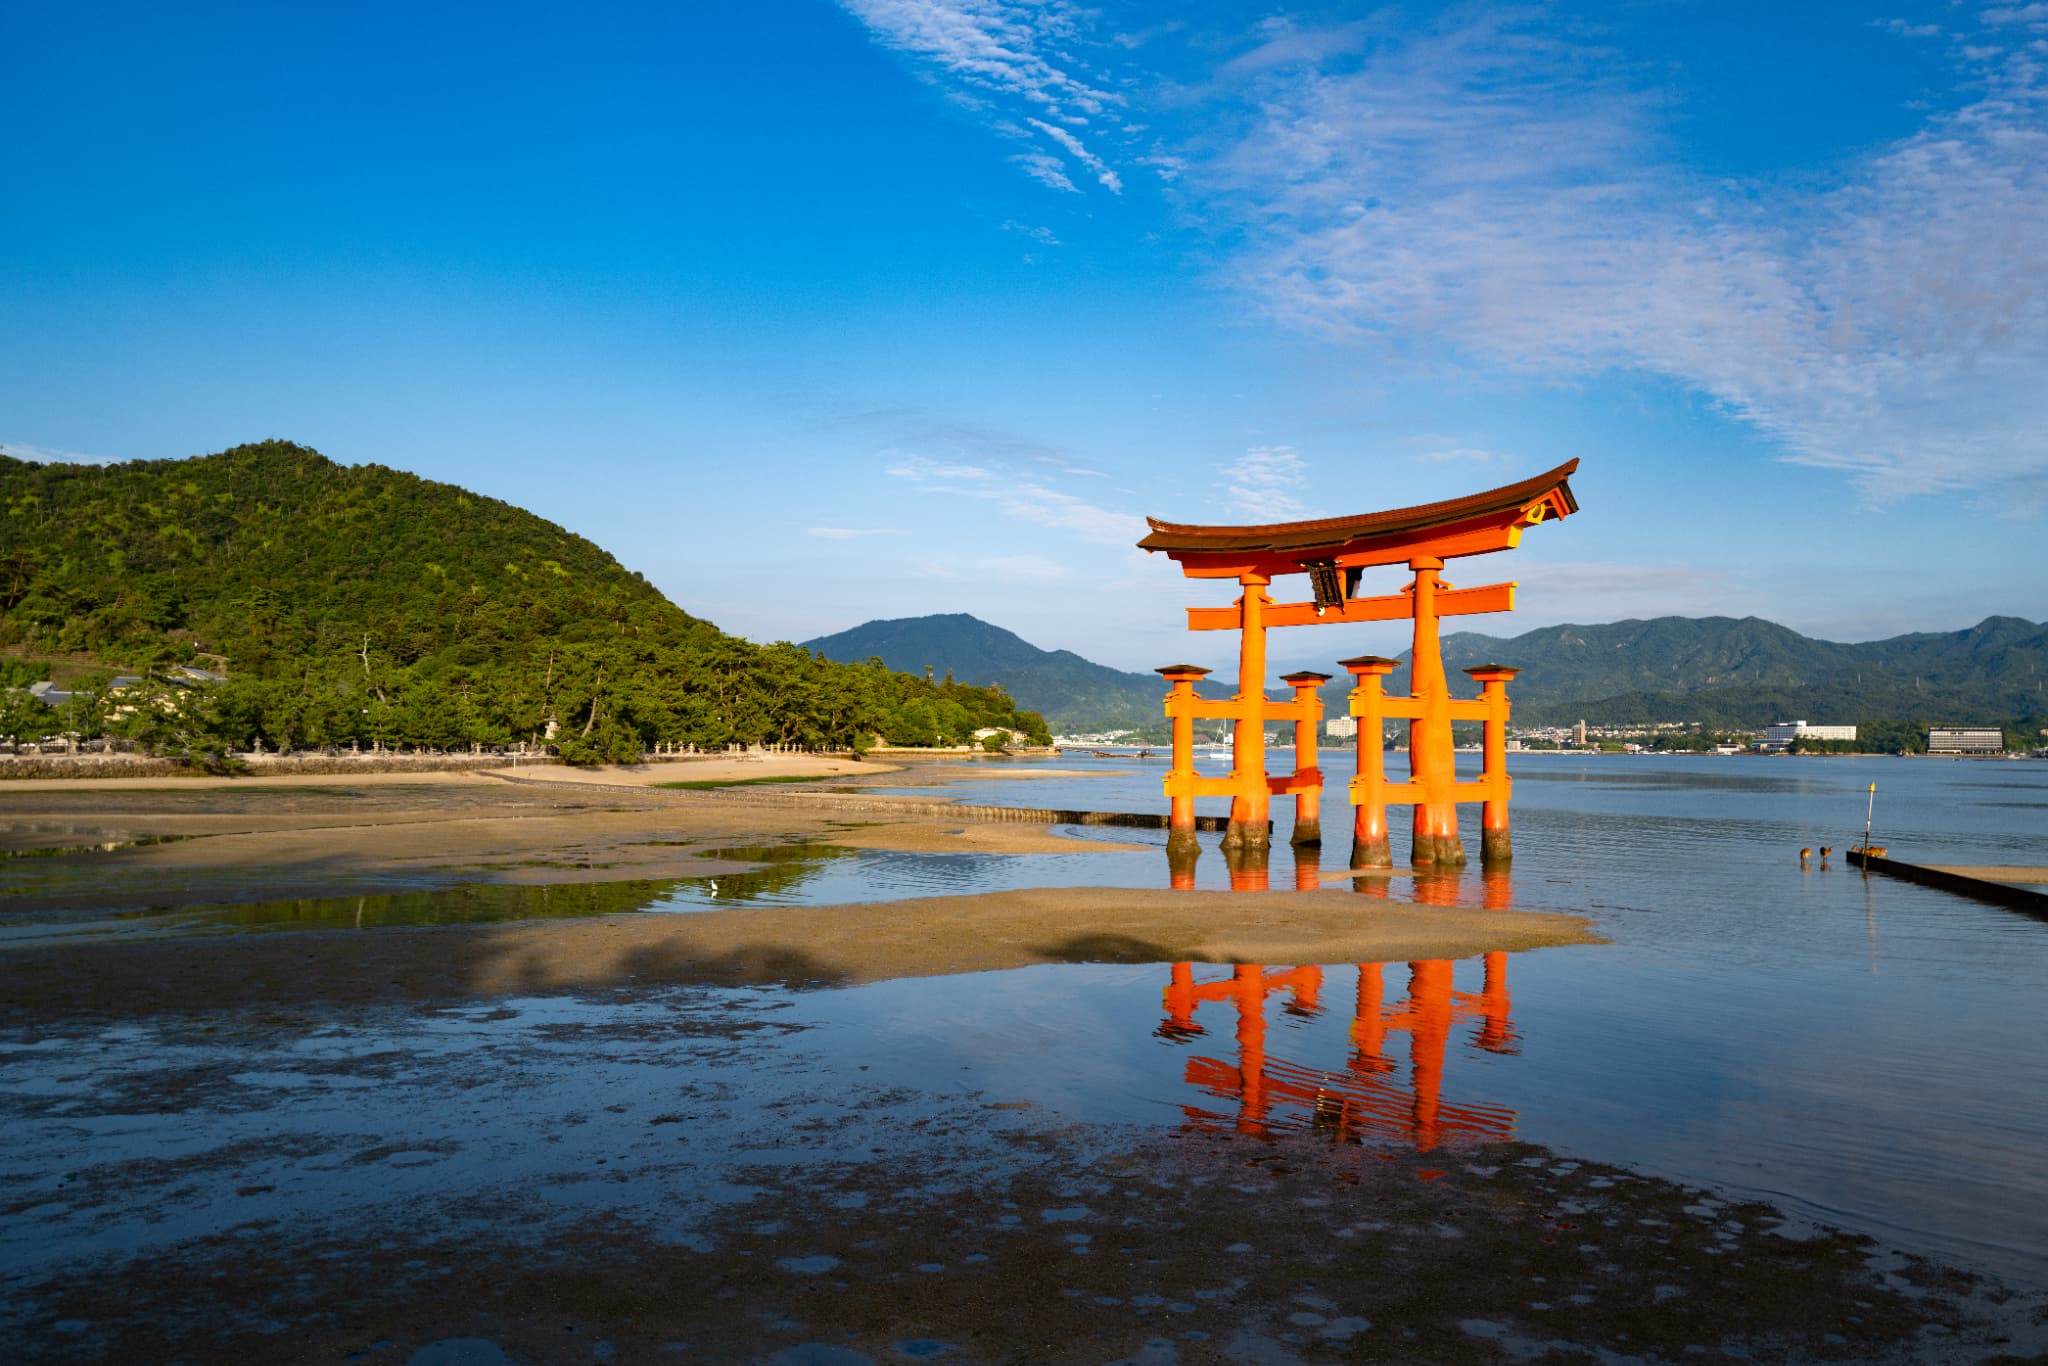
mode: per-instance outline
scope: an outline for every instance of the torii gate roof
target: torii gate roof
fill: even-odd
[[[1200,575],[1199,564],[1215,573],[1230,565],[1258,566],[1261,572],[1300,572],[1312,562],[1354,565],[1395,562],[1419,553],[1446,557],[1509,548],[1518,540],[1521,528],[1549,516],[1562,517],[1579,510],[1567,480],[1580,464],[1575,458],[1547,472],[1500,488],[1441,502],[1335,518],[1249,526],[1202,526],[1147,519],[1152,531],[1137,543],[1140,549],[1165,551],[1190,573]]]

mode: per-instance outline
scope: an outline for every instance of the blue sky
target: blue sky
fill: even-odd
[[[26,458],[163,459],[271,436],[465,485],[536,510],[599,542],[691,610],[754,639],[805,638],[880,617],[962,610],[1122,668],[1219,660],[1223,639],[1184,633],[1180,607],[1221,598],[1132,549],[1144,516],[1226,523],[1373,510],[1488,488],[1579,456],[1582,513],[1460,577],[1522,582],[1520,611],[1464,623],[1503,636],[1552,622],[1753,612],[1835,640],[1964,627],[1991,612],[2048,617],[2048,4],[1403,6],[1075,5],[994,0],[766,0],[745,6],[5,6],[0,43],[10,114],[0,131],[0,446]],[[1397,644],[1389,630],[1336,628],[1275,641],[1290,666]]]

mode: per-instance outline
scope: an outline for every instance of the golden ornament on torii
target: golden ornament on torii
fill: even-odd
[[[1391,867],[1386,806],[1414,805],[1413,865],[1450,868],[1466,863],[1456,810],[1459,801],[1484,802],[1482,859],[1493,866],[1511,858],[1505,749],[1509,708],[1505,685],[1519,670],[1494,664],[1464,670],[1483,688],[1478,699],[1451,698],[1441,657],[1438,618],[1513,610],[1516,585],[1511,582],[1459,589],[1440,579],[1447,560],[1515,548],[1526,528],[1578,511],[1567,480],[1579,464],[1575,459],[1532,479],[1459,499],[1348,517],[1255,526],[1195,526],[1148,519],[1152,530],[1137,545],[1170,555],[1190,579],[1236,579],[1243,593],[1229,608],[1189,608],[1189,629],[1240,631],[1239,691],[1231,699],[1201,699],[1193,687],[1209,670],[1183,664],[1158,670],[1173,685],[1164,707],[1173,724],[1173,761],[1163,785],[1171,807],[1169,849],[1193,849],[1196,796],[1231,796],[1225,850],[1262,850],[1270,840],[1269,797],[1290,792],[1296,799],[1295,844],[1320,844],[1320,773],[1315,737],[1323,709],[1315,688],[1330,676],[1308,672],[1286,675],[1294,700],[1275,704],[1265,695],[1266,631],[1274,627],[1413,620],[1411,695],[1385,695],[1382,682],[1398,662],[1374,655],[1340,661],[1355,679],[1348,710],[1358,719],[1358,772],[1350,787],[1354,810],[1353,868]],[[1192,766],[1193,721],[1201,717],[1234,722],[1233,772],[1223,777],[1199,777]],[[1456,780],[1451,723],[1462,720],[1484,722],[1484,769],[1476,782]],[[1267,720],[1294,722],[1297,769],[1290,775],[1267,776],[1264,727]],[[1408,719],[1410,780],[1390,783],[1384,775],[1382,721]],[[1403,564],[1414,576],[1397,594],[1357,596],[1364,569]],[[1310,576],[1312,601],[1276,604],[1264,591],[1276,579],[1296,573]]]

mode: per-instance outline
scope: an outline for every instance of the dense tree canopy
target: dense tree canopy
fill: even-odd
[[[656,744],[768,743],[852,747],[877,734],[896,744],[963,743],[977,727],[1004,726],[1043,740],[1044,723],[1002,691],[892,672],[876,661],[839,665],[786,642],[759,647],[687,614],[592,543],[512,505],[378,466],[343,467],[306,448],[275,440],[185,461],[41,465],[0,457],[0,643],[24,680],[55,659],[86,693],[62,718],[36,717],[20,692],[0,704],[0,734],[108,729],[174,752],[261,740],[276,749],[357,743],[452,748],[537,740],[556,722],[555,742],[570,759],[629,758]],[[181,663],[227,673],[226,684],[187,687],[172,672]],[[99,689],[117,668],[145,681],[114,697]]]

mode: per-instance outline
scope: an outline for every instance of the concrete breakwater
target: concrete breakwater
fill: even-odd
[[[2048,919],[2048,894],[2030,888],[1950,869],[1901,861],[1851,848],[1848,853],[1850,863],[1873,872],[2024,911]],[[2014,869],[2019,873],[2035,873],[2040,870]]]

